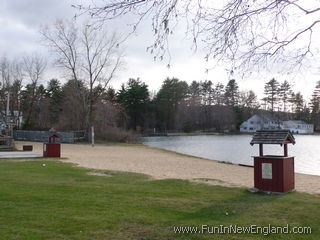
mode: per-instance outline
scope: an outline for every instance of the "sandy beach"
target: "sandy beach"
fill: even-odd
[[[229,164],[221,163],[214,161],[179,154],[159,149],[152,148],[141,145],[105,145],[99,144],[93,147],[86,144],[62,144],[62,161],[74,163],[84,167],[96,169],[103,169],[141,173],[146,174],[158,179],[172,178],[181,179],[185,179],[195,181],[203,181],[198,179],[213,179],[205,182],[211,184],[216,184],[230,186],[253,187],[253,168]],[[314,193],[320,194],[320,176],[316,176],[303,174],[295,174],[295,178],[296,190],[301,192]],[[34,146],[34,152],[42,153],[42,143],[16,142],[16,147],[22,150],[22,145],[31,144]]]

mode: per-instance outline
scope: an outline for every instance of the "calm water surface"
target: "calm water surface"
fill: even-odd
[[[251,156],[254,156],[258,154],[258,145],[251,146],[250,143],[252,136],[250,135],[237,135],[219,136],[210,135],[206,136],[183,136],[161,137],[146,137],[141,139],[143,143],[149,146],[160,148],[199,157],[215,160],[229,162],[237,164],[253,165],[253,160]],[[299,173],[311,174],[316,175],[320,175],[320,136],[299,135],[295,135],[296,141],[296,145],[288,145],[289,156],[295,156],[295,171]],[[264,154],[274,154],[283,155],[283,148],[278,145],[264,145]]]

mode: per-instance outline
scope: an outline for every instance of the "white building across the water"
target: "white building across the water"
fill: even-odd
[[[283,121],[276,119],[272,118],[271,116],[263,115],[258,115],[256,114],[240,125],[240,132],[254,132],[258,130],[271,130],[282,129],[289,130],[294,133],[305,134],[311,134],[314,132],[314,128],[313,124],[309,124],[301,120],[295,120]]]
[[[310,134],[314,133],[314,125],[312,124],[308,124],[305,122],[301,120],[291,120],[287,121],[283,121],[284,129],[290,130],[290,131],[294,133],[305,134]]]

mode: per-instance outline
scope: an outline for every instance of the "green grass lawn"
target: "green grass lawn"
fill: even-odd
[[[230,188],[178,180],[153,180],[144,175],[138,174],[113,172],[105,171],[109,176],[96,176],[87,174],[90,170],[57,161],[47,160],[21,162],[0,161],[0,239],[26,239],[30,240],[45,239],[108,239],[112,240],[123,239],[147,240],[160,239],[288,239],[320,239],[320,195],[312,195],[295,192],[282,195],[270,195],[258,193],[249,193],[245,188]],[[309,226],[313,229],[311,234],[273,234],[266,236],[262,234],[174,234],[173,226],[190,226],[201,227],[201,225],[217,226],[222,225],[236,224],[242,226],[256,225],[261,226],[284,226],[288,224],[292,227],[296,226],[301,227]]]

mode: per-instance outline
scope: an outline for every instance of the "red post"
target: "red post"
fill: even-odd
[[[263,156],[263,144],[259,144],[259,156]]]
[[[288,155],[288,149],[287,144],[284,144],[284,156],[287,157]]]

